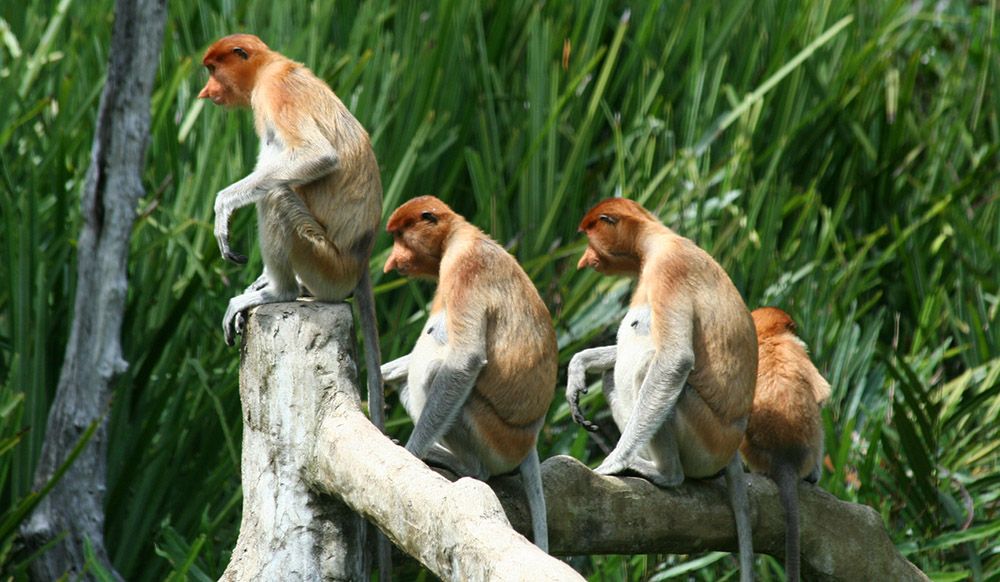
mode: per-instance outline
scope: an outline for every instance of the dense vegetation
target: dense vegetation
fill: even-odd
[[[877,507],[903,553],[937,579],[1000,579],[1000,50],[997,1],[734,1],[566,2],[490,1],[285,3],[173,0],[159,64],[143,201],[132,239],[129,300],[123,339],[130,370],[119,382],[111,409],[107,541],[116,567],[131,580],[216,577],[226,565],[240,515],[238,351],[224,347],[219,323],[227,300],[258,274],[259,254],[244,269],[221,261],[211,232],[214,192],[248,172],[257,153],[250,115],[206,107],[194,98],[204,79],[199,57],[209,42],[228,32],[251,31],[324,77],[371,132],[383,174],[385,213],[416,194],[437,194],[510,248],[530,273],[555,317],[563,365],[579,348],[610,342],[631,284],[573,268],[584,244],[575,229],[582,212],[602,197],[619,195],[640,200],[670,226],[710,251],[727,269],[751,307],[774,304],[791,311],[834,393],[825,415],[829,461],[821,485],[839,497]],[[25,556],[16,553],[16,529],[29,492],[71,319],[79,200],[106,63],[112,1],[34,0],[0,3],[0,568],[0,576],[23,574]],[[382,234],[373,260],[383,353],[388,359],[404,352],[418,334],[433,287],[380,274],[390,240]],[[593,579],[719,578],[736,570],[727,553],[696,556],[590,557],[573,562]],[[609,429],[593,439],[573,425],[558,396],[540,442],[542,456],[564,453],[595,463],[617,436],[606,415],[597,419]],[[242,211],[234,227],[237,249],[254,246],[253,212]],[[411,424],[397,404],[390,413],[391,432],[403,439]],[[761,555],[757,570],[762,579],[780,579],[779,562]],[[599,411],[602,396],[593,394],[587,407]]]

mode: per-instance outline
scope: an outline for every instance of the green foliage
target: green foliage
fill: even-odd
[[[1000,58],[996,2],[685,1],[550,3],[485,1],[280,3],[172,1],[156,86],[144,197],[132,239],[129,298],[123,340],[130,369],[118,385],[111,414],[107,535],[116,568],[131,580],[218,577],[227,562],[239,525],[240,412],[237,385],[237,351],[223,347],[219,325],[226,301],[257,274],[252,212],[237,213],[235,247],[252,253],[246,269],[221,262],[211,231],[213,194],[249,171],[257,149],[249,114],[208,108],[194,98],[204,80],[199,57],[211,40],[233,31],[249,31],[316,70],[369,129],[383,171],[385,214],[416,194],[437,194],[510,248],[524,264],[555,315],[563,363],[581,347],[611,342],[630,284],[572,268],[583,247],[576,223],[590,204],[613,194],[637,199],[718,258],[752,306],[774,304],[791,311],[834,393],[825,415],[829,466],[821,484],[839,497],[877,507],[903,552],[938,579],[997,579],[1000,564],[997,529],[1000,485],[1000,201]],[[79,199],[107,57],[113,2],[32,1],[0,4],[0,430],[0,507],[17,507],[28,497],[72,314]],[[418,334],[433,287],[380,274],[390,240],[382,234],[372,262],[385,358],[404,354]],[[592,557],[573,561],[594,579],[719,578],[736,569],[731,557],[705,556]],[[563,452],[596,463],[617,436],[597,393],[584,401],[605,430],[592,438],[573,426],[559,397],[541,439],[542,457]],[[403,438],[410,424],[399,405],[389,415],[390,429]],[[761,556],[757,575],[779,580],[779,562]],[[4,544],[0,571],[17,573]]]

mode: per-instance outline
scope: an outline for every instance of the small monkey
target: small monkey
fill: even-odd
[[[261,144],[256,166],[249,175],[219,192],[215,201],[215,235],[223,258],[241,264],[248,259],[229,248],[229,221],[234,210],[254,203],[257,207],[260,244],[264,267],[262,275],[241,294],[231,299],[222,322],[226,344],[233,345],[235,334],[242,332],[244,312],[254,306],[297,299],[301,285],[319,301],[341,301],[354,291],[365,340],[369,383],[369,406],[372,420],[380,429],[384,426],[379,348],[372,286],[368,264],[381,214],[382,187],[377,162],[366,131],[330,88],[307,68],[270,49],[256,35],[236,34],[222,38],[210,46],[202,59],[210,77],[198,96],[227,107],[250,107],[254,113],[255,128]]]
[[[230,300],[222,323],[226,345],[234,345],[235,335],[242,332],[246,310],[262,304],[296,300],[301,286],[319,301],[340,302],[353,292],[356,299],[366,350],[370,418],[377,428],[384,430],[384,400],[380,369],[381,360],[372,285],[368,265],[381,215],[382,189],[378,165],[366,131],[325,82],[304,66],[272,50],[255,35],[237,34],[220,39],[209,47],[202,59],[210,77],[198,96],[226,107],[251,108],[260,145],[256,166],[250,174],[219,192],[215,200],[215,236],[224,259],[242,264],[248,259],[229,248],[229,222],[234,210],[256,203],[259,235],[264,268],[262,274],[244,292]],[[388,580],[391,568],[390,547],[383,537],[377,543],[380,580]]]
[[[628,312],[619,327],[616,345],[582,350],[569,363],[566,397],[576,420],[592,430],[579,410],[579,396],[587,391],[586,373],[603,373],[605,395],[621,435],[619,443],[595,471],[607,475],[632,471],[665,488],[679,485],[686,477],[710,479],[724,470],[737,526],[742,580],[752,580],[753,555],[746,484],[737,449],[743,437],[753,399],[757,370],[757,343],[750,313],[729,277],[711,256],[687,239],[677,235],[636,202],[615,197],[598,203],[583,217],[579,228],[590,242],[577,268],[591,267],[603,274],[639,277]]]
[[[403,275],[438,280],[429,318],[411,354],[383,365],[382,374],[386,382],[400,383],[401,402],[416,424],[405,448],[420,459],[481,480],[519,468],[529,503],[535,544],[548,551],[545,504],[536,445],[538,434],[554,395],[558,349],[550,316],[534,285],[515,259],[494,241],[434,196],[421,196],[401,205],[386,223],[395,243],[383,270],[397,269]]]
[[[830,386],[811,362],[804,343],[795,333],[796,327],[790,316],[779,308],[765,307],[752,311],[758,339],[759,361],[756,393],[745,436],[740,449],[743,457],[752,471],[765,474],[777,483],[786,521],[786,576],[789,581],[798,581],[800,572],[799,519],[797,486],[800,479],[816,484],[821,474],[823,455],[823,428],[820,407],[830,397]]]

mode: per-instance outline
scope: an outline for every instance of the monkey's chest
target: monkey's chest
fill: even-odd
[[[418,419],[428,398],[426,392],[429,387],[430,375],[436,366],[435,362],[439,363],[446,358],[446,352],[448,345],[448,340],[446,326],[446,311],[442,310],[429,318],[418,339],[411,354],[406,386],[401,392],[401,397],[407,411],[414,420]]]
[[[614,372],[616,389],[623,389],[633,394],[637,392],[648,370],[651,359],[655,350],[650,333],[651,325],[651,310],[649,306],[635,306],[629,310],[620,325],[617,337],[617,354]]]

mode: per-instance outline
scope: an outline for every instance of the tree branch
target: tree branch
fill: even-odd
[[[288,425],[302,438],[268,449],[244,450],[244,527],[259,527],[261,515],[272,515],[275,486],[318,501],[324,498],[306,489],[335,496],[379,526],[393,542],[443,579],[552,580],[581,579],[567,564],[542,552],[518,532],[530,532],[530,518],[519,477],[508,475],[485,484],[465,477],[452,483],[381,434],[360,411],[349,309],[345,306],[302,302],[261,306],[249,320],[242,372],[241,387],[244,407],[270,411],[267,423],[245,412],[246,431],[289,432]],[[735,527],[722,480],[686,482],[676,489],[663,490],[640,478],[600,477],[572,458],[561,456],[547,460],[542,467],[552,553],[561,555],[659,553],[690,553],[736,549]],[[875,511],[866,506],[842,502],[819,489],[800,485],[803,563],[807,575],[818,580],[927,580],[923,574],[897,552]],[[776,489],[767,478],[749,475],[755,550],[782,558],[784,526]],[[296,512],[299,525],[267,538],[309,552],[310,545],[294,539],[327,516]],[[246,544],[243,530],[233,560],[250,552],[264,552],[253,560],[266,564],[275,546]],[[276,484],[247,466],[275,465]],[[294,458],[289,470],[279,468],[289,457]],[[344,547],[335,552],[357,551]]]
[[[572,457],[558,456],[544,461],[542,471],[549,518],[550,551],[559,555],[604,554],[693,553],[708,551],[737,551],[735,525],[722,478],[708,481],[688,480],[675,489],[661,489],[638,477],[607,477],[596,474]],[[816,486],[799,485],[803,571],[810,580],[927,580],[926,576],[900,554],[888,536],[877,512],[868,506],[841,501]],[[784,558],[784,519],[775,484],[764,476],[747,474],[755,552]],[[519,477],[510,476],[490,481],[517,531],[530,532],[530,520]]]

